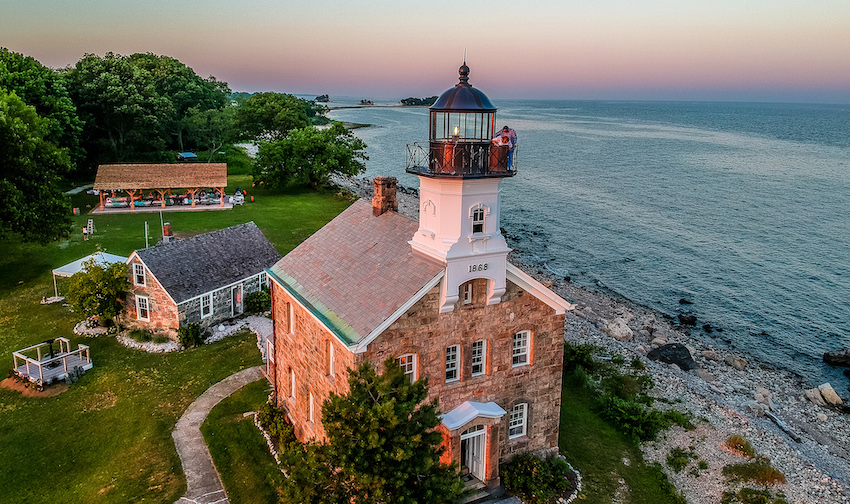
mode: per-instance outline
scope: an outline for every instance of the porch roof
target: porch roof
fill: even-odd
[[[218,188],[227,186],[227,163],[191,163],[169,164],[143,164],[108,164],[99,166],[93,188],[99,190],[152,189],[213,187]]]
[[[494,402],[483,403],[470,401],[466,401],[449,412],[442,415],[442,424],[450,431],[455,430],[465,425],[472,420],[479,417],[490,418],[501,418],[507,412]]]

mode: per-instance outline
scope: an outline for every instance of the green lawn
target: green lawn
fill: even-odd
[[[283,476],[268,449],[265,440],[253,423],[253,416],[245,417],[243,413],[258,410],[267,400],[270,391],[269,382],[262,380],[248,385],[220,403],[211,411],[201,429],[230,500],[231,504],[245,504],[277,502],[277,489],[280,485]]]
[[[586,499],[581,502],[604,504],[612,503],[616,494],[622,497],[616,501],[636,504],[651,503],[677,503],[676,499],[662,488],[666,479],[659,468],[645,464],[638,447],[592,411],[593,397],[586,389],[572,386],[565,377],[562,399],[560,435],[560,449],[570,463],[581,472],[583,489]],[[621,477],[626,482],[622,489],[618,481]],[[630,461],[628,466],[623,463],[624,457]]]
[[[35,502],[89,503],[173,502],[185,491],[185,482],[171,435],[175,423],[187,406],[208,387],[240,369],[260,364],[260,356],[252,336],[235,337],[197,349],[165,355],[153,355],[127,349],[109,337],[86,339],[73,336],[72,327],[79,319],[60,305],[39,305],[40,297],[53,295],[51,269],[101,249],[124,256],[144,244],[144,220],[148,220],[155,235],[159,232],[159,214],[122,214],[94,217],[97,233],[87,242],[78,231],[67,240],[43,246],[0,241],[0,346],[8,367],[12,367],[11,351],[60,335],[71,339],[73,349],[80,342],[90,345],[94,368],[66,392],[54,398],[25,398],[18,393],[0,388],[0,503]],[[274,194],[251,190],[248,176],[230,176],[230,187],[246,187],[256,201],[230,211],[185,212],[164,214],[177,233],[199,233],[253,220],[283,255],[348,206],[349,202],[332,194],[308,191]],[[96,196],[74,195],[74,207],[96,206]],[[81,229],[89,215],[74,216],[75,229]]]

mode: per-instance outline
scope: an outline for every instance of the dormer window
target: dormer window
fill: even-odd
[[[473,210],[472,217],[472,231],[475,235],[475,233],[483,233],[484,231],[485,210],[482,208],[477,208]]]

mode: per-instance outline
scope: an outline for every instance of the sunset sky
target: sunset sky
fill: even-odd
[[[454,84],[466,48],[471,83],[496,98],[706,100],[850,103],[850,0],[577,0],[451,1],[409,2],[397,0],[350,1],[320,0],[308,1],[256,0],[252,2],[224,2],[220,0],[25,0],[5,0],[0,17],[0,46],[34,57],[46,65],[60,68],[74,63],[84,54],[151,52],[174,56],[203,76],[212,75],[228,82],[234,91],[276,91],[385,99],[438,94]]]

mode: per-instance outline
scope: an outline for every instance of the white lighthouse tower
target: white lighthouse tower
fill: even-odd
[[[441,312],[451,312],[460,298],[471,295],[471,279],[488,279],[487,304],[499,304],[506,287],[507,256],[510,251],[500,229],[500,183],[517,172],[511,164],[514,145],[497,145],[492,142],[495,132],[496,109],[485,94],[469,85],[469,69],[465,63],[459,68],[459,83],[442,94],[430,108],[429,147],[426,154],[425,149],[415,144],[409,147],[407,172],[418,175],[420,182],[420,215],[419,228],[410,243],[415,251],[444,262],[446,267],[441,296]]]

